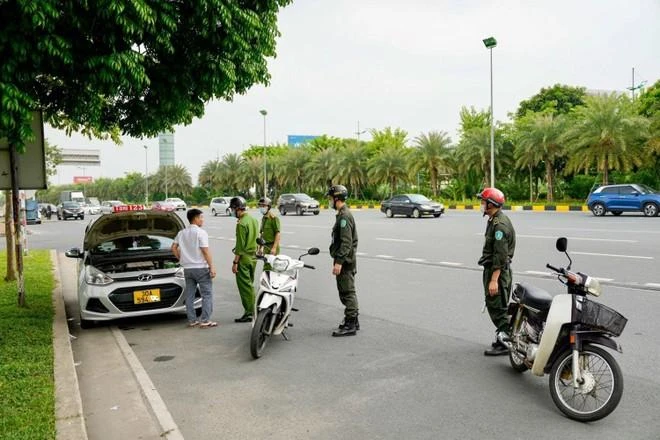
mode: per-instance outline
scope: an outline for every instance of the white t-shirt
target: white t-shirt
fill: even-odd
[[[180,264],[184,269],[203,268],[207,268],[208,265],[201,251],[201,248],[209,248],[209,242],[207,232],[195,225],[190,225],[187,228],[179,232],[173,241],[179,246],[180,254]]]

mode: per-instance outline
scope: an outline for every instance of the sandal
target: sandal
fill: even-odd
[[[189,328],[192,328],[196,327],[200,325],[200,322],[198,321],[191,321],[193,322],[189,322],[188,325]]]
[[[206,321],[199,324],[200,329],[201,328],[204,328],[217,327],[217,322],[210,321]]]

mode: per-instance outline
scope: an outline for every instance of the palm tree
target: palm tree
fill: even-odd
[[[404,148],[399,148],[395,146],[391,146],[384,149],[370,160],[368,164],[368,176],[376,183],[388,183],[390,186],[390,196],[395,192],[398,181],[406,178],[409,173],[408,160],[410,151]]]
[[[175,164],[177,165],[161,166],[155,175],[149,177],[149,186],[155,191],[165,193],[167,188],[167,194],[177,194],[184,197],[190,195],[193,187],[190,172],[182,165]]]
[[[223,173],[224,167],[221,161],[216,159],[216,160],[209,161],[203,164],[202,168],[198,176],[198,184],[203,187],[208,187],[212,191],[218,191]]]
[[[459,168],[461,172],[466,173],[473,171],[479,172],[483,178],[485,185],[489,180],[490,150],[490,131],[489,127],[475,127],[463,132],[456,150],[456,157],[459,163]]]
[[[310,151],[303,147],[296,148],[290,148],[280,160],[278,161],[277,172],[281,179],[281,184],[294,186],[298,192],[302,192],[302,184],[306,181],[307,173],[307,169],[306,165],[310,160]]]
[[[443,131],[439,132],[434,131],[427,134],[421,134],[415,138],[416,148],[411,159],[416,171],[424,170],[429,172],[431,179],[431,184],[434,197],[438,196],[438,176],[441,171],[448,168],[448,148],[451,143],[451,139],[447,133]]]
[[[223,166],[221,171],[220,182],[231,190],[232,193],[236,193],[240,184],[241,179],[240,176],[240,171],[243,160],[240,154],[231,153],[223,156],[222,161]]]
[[[350,187],[356,198],[359,198],[361,187],[367,183],[367,173],[366,169],[368,158],[367,149],[362,145],[356,143],[358,142],[353,141],[343,149],[334,164],[333,173],[339,182],[346,184]]]
[[[309,182],[313,185],[322,187],[326,189],[331,186],[335,177],[334,171],[335,169],[335,163],[340,156],[335,148],[326,148],[313,154],[310,160],[306,166],[309,178]]]
[[[527,168],[530,172],[530,177],[533,168],[541,162],[545,162],[545,167],[547,186],[547,201],[553,201],[554,185],[554,161],[563,155],[562,137],[564,133],[564,119],[549,113],[530,113],[518,121],[517,142],[515,149],[516,165],[521,168]]]
[[[263,157],[252,157],[242,161],[239,171],[240,175],[238,183],[243,189],[242,193],[248,193],[252,187],[256,188],[257,194],[263,194]]]
[[[573,126],[566,132],[564,140],[569,148],[569,157],[567,168],[573,171],[588,170],[594,165],[603,175],[603,184],[609,183],[609,169],[628,171],[634,166],[639,166],[643,162],[642,145],[648,134],[649,123],[647,119],[635,114],[628,98],[611,93],[611,95],[587,97],[585,106],[577,107],[573,114],[575,122]]]

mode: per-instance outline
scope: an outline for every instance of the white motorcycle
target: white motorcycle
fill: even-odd
[[[509,307],[511,318],[511,335],[500,339],[509,349],[509,357],[512,367],[520,373],[530,369],[534,375],[541,376],[549,372],[549,384],[551,396],[557,407],[569,418],[584,422],[595,421],[607,416],[617,407],[623,392],[623,376],[620,367],[612,355],[599,345],[622,352],[620,345],[613,339],[623,332],[627,319],[613,309],[588,299],[586,295],[601,296],[601,286],[597,280],[585,274],[570,272],[572,261],[567,252],[567,238],[558,238],[556,245],[557,250],[565,253],[569,260],[568,268],[556,268],[547,263],[546,267],[557,273],[560,282],[567,286],[567,294],[552,296],[547,292],[533,286],[520,283],[515,287]]]
[[[271,266],[271,270],[265,271],[261,274],[256,301],[257,307],[256,319],[254,320],[250,339],[250,350],[253,358],[257,359],[261,356],[271,336],[280,334],[287,340],[285,330],[290,326],[289,318],[292,311],[298,311],[293,306],[298,283],[298,273],[301,268],[315,269],[314,267],[305,263],[302,258],[307,255],[316,255],[320,252],[318,248],[311,248],[297,259],[282,255],[265,255],[256,257]]]

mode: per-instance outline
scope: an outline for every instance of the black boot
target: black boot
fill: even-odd
[[[349,336],[356,335],[357,327],[356,329],[356,324],[357,318],[350,318],[346,317],[344,321],[343,325],[341,325],[339,329],[333,332],[332,335],[334,337]]]
[[[358,318],[356,315],[355,320],[355,328],[358,332],[360,329],[359,316]],[[345,324],[346,318],[339,324],[338,329],[341,330],[344,328]]]

